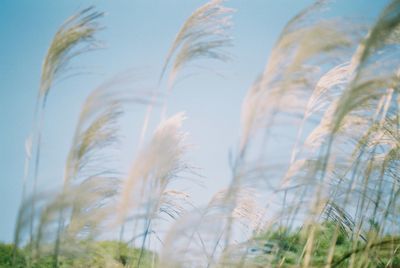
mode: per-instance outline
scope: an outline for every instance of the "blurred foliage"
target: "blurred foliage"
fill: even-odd
[[[66,267],[84,268],[91,267],[95,268],[100,267],[105,267],[112,268],[123,267],[129,263],[137,265],[140,254],[140,249],[128,247],[128,244],[116,241],[101,241],[93,243],[91,250],[84,252],[78,256],[62,256],[58,262],[58,267]],[[13,267],[13,254],[14,246],[9,244],[0,244],[0,268],[12,268],[27,267],[29,256],[27,248],[16,250],[16,260]],[[31,264],[31,267],[36,268],[54,267],[54,257],[50,254],[45,254],[34,259]],[[143,253],[140,267],[151,267],[151,264],[157,260],[157,255],[150,251],[146,250]]]
[[[400,251],[393,256],[393,248],[400,247],[397,238],[388,236],[377,239],[376,234],[370,232],[367,237],[375,242],[369,242],[360,240],[352,240],[350,235],[338,229],[336,223],[327,221],[320,224],[312,225],[315,229],[315,233],[313,241],[313,254],[311,260],[311,267],[324,267],[327,263],[329,254],[333,251],[333,257],[331,263],[332,267],[348,267],[351,261],[351,257],[354,256],[354,267],[400,267]],[[277,254],[268,257],[268,252],[251,258],[246,259],[246,267],[265,267],[269,265],[280,267],[300,267],[302,259],[304,258],[304,251],[307,245],[307,240],[310,232],[304,228],[301,228],[291,231],[285,228],[278,228],[252,238],[256,241],[262,241],[278,245]]]
[[[14,266],[12,266],[13,262],[14,250],[14,246],[9,244],[0,243],[0,266],[1,268],[12,267],[17,268],[21,267],[25,267],[25,258],[24,254],[21,250],[17,249],[15,253],[15,259]]]

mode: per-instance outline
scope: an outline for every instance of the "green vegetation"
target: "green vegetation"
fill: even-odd
[[[21,250],[17,249],[15,253],[14,250],[14,246],[12,245],[0,243],[0,267],[4,268],[9,267],[13,267],[17,268],[21,267],[25,267],[25,258],[24,254]]]
[[[92,267],[122,267],[129,262],[136,263],[139,261],[140,249],[131,248],[127,244],[113,241],[101,241],[90,245],[94,248],[91,248],[86,251],[67,257],[66,256],[59,259],[57,266],[66,268],[73,267],[85,268]],[[20,249],[17,251],[15,263],[13,259],[14,254],[12,245],[0,244],[0,267],[2,268],[27,267],[28,266],[25,260],[28,259],[29,250],[28,248]],[[31,267],[38,268],[54,267],[54,259],[52,255],[48,254],[37,257],[30,265]],[[144,253],[141,267],[151,267],[157,260],[156,254],[147,250]]]
[[[400,266],[400,252],[393,255],[388,254],[385,242],[397,240],[397,238],[391,237],[384,237],[381,241],[369,246],[372,248],[367,255],[363,256],[365,247],[369,244],[364,241],[358,241],[358,246],[354,251],[352,240],[350,234],[338,231],[335,223],[329,221],[325,221],[316,228],[314,241],[314,247],[310,267],[325,267],[327,264],[327,256],[332,256],[331,267],[349,267],[351,259],[351,252],[355,257],[355,263],[351,264],[357,267],[396,267]],[[281,267],[298,267],[306,246],[308,231],[301,229],[292,231],[282,228],[277,230],[271,230],[267,233],[254,237],[254,241],[266,241],[277,245],[277,252],[268,258],[271,253],[262,253],[255,257],[247,259],[245,263],[249,266],[262,266],[268,264]],[[370,234],[372,237],[376,234]],[[367,261],[363,260],[367,257]]]

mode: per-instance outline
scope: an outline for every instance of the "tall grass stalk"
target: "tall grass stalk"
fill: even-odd
[[[70,61],[79,54],[95,49],[98,45],[94,37],[95,33],[99,30],[96,20],[104,14],[93,11],[93,8],[87,8],[66,20],[62,26],[60,27],[53,40],[48,51],[43,64],[39,91],[36,101],[33,120],[34,124],[31,136],[32,144],[34,148],[34,154],[33,161],[34,161],[32,178],[33,182],[32,195],[35,196],[37,192],[37,186],[39,174],[42,132],[44,121],[46,103],[49,92],[55,82],[62,77],[63,73],[67,70]],[[32,242],[33,236],[35,203],[35,197],[31,202],[31,214],[29,228],[30,243]],[[28,156],[27,170],[24,176],[29,178],[30,172],[30,167],[29,163],[32,158]],[[18,236],[16,234],[14,243],[17,247],[19,245]],[[25,189],[22,198],[25,199]],[[28,181],[24,178],[24,184]],[[24,185],[24,189],[27,187]]]

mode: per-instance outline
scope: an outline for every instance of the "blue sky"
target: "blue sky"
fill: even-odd
[[[20,202],[24,164],[24,142],[32,127],[34,105],[39,83],[41,65],[47,49],[55,32],[64,19],[80,9],[94,4],[99,11],[104,11],[108,14],[100,21],[107,28],[98,35],[105,43],[107,48],[74,61],[74,66],[89,68],[92,74],[72,78],[56,85],[49,96],[46,114],[40,179],[44,182],[62,180],[63,168],[81,105],[89,92],[106,79],[127,69],[135,69],[149,81],[154,81],[159,73],[167,52],[175,35],[186,18],[205,1],[195,0],[76,1],[28,0],[2,0],[0,5],[0,166],[2,171],[0,177],[0,241],[11,241],[16,214]],[[195,145],[189,156],[192,163],[197,166],[204,177],[203,183],[207,187],[193,191],[196,202],[206,202],[215,191],[227,185],[230,174],[228,162],[229,150],[234,149],[239,137],[239,127],[240,105],[247,89],[262,71],[274,42],[287,21],[303,8],[310,4],[312,0],[232,0],[225,5],[235,8],[233,36],[235,45],[230,50],[234,61],[224,65],[210,63],[222,76],[217,75],[212,72],[199,70],[198,75],[180,82],[175,88],[168,105],[169,114],[184,110],[188,117],[184,127],[190,134],[189,142]],[[340,8],[360,16],[374,17],[386,1],[341,1]],[[125,136],[134,138],[138,130],[142,122],[143,107],[138,107],[138,112],[125,123]],[[134,154],[134,140],[129,140],[120,161],[129,164]]]

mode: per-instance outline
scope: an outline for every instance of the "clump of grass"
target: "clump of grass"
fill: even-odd
[[[46,99],[55,81],[61,77],[74,57],[99,46],[94,36],[101,27],[95,22],[102,14],[89,8],[68,19],[56,34],[44,62],[38,99],[39,119],[32,140],[34,148],[33,196],[23,198],[16,226],[13,265],[21,265],[19,247],[25,241],[26,265],[31,267],[50,265],[54,267],[342,267],[395,267],[400,265],[398,216],[399,184],[399,63],[397,59],[399,47],[400,0],[392,0],[375,23],[369,24],[343,18],[327,18],[324,12],[329,5],[327,1],[318,1],[295,17],[285,27],[274,48],[264,71],[249,90],[242,107],[242,130],[237,153],[233,156],[231,182],[228,188],[217,193],[204,208],[193,208],[189,193],[175,185],[194,173],[186,158],[188,148],[186,132],[181,131],[184,112],[167,118],[166,102],[157,91],[142,95],[135,91],[114,90],[124,79],[119,77],[103,84],[89,96],[81,112],[66,164],[62,187],[50,194],[36,192],[40,156],[41,132]],[[232,44],[230,34],[232,9],[224,7],[222,0],[211,0],[193,13],[181,27],[168,53],[160,75],[159,88],[168,69],[169,84],[167,88],[171,90],[178,74],[190,63],[204,59],[229,60],[229,54],[224,50]],[[148,104],[137,153],[127,174],[122,174],[107,165],[119,141],[118,126],[125,104]],[[282,161],[266,153],[276,130],[289,130],[288,122],[294,126],[294,135],[287,158]],[[162,106],[161,122],[148,141],[144,143],[149,117],[158,97]],[[120,233],[119,242],[100,241],[105,233],[115,233],[119,227]],[[29,229],[29,241],[22,239],[25,229]],[[163,230],[163,221],[169,222]]]
[[[22,199],[26,198],[27,185],[28,181],[27,178],[32,177],[33,184],[32,189],[32,195],[29,224],[29,232],[30,240],[32,243],[34,224],[34,215],[36,208],[36,202],[35,197],[37,193],[37,184],[39,173],[41,140],[47,97],[54,83],[65,75],[68,70],[68,66],[72,59],[81,54],[92,50],[99,47],[95,35],[100,29],[96,21],[104,14],[93,10],[93,8],[87,8],[66,20],[55,35],[49,48],[43,64],[39,90],[34,115],[34,124],[31,135],[28,139],[29,143],[26,160],[26,167]],[[18,246],[20,238],[18,234],[19,227],[17,229],[14,244]],[[18,215],[17,226],[26,224]],[[33,161],[33,171],[31,171],[31,161]]]
[[[219,60],[226,61],[230,59],[229,55],[224,49],[232,45],[232,41],[228,31],[232,25],[230,15],[235,11],[222,5],[223,0],[211,0],[199,8],[187,19],[178,33],[167,55],[161,74],[162,78],[168,66],[172,64],[172,69],[169,76],[170,83],[172,84],[179,71],[186,65],[199,59],[205,59],[209,58]]]

